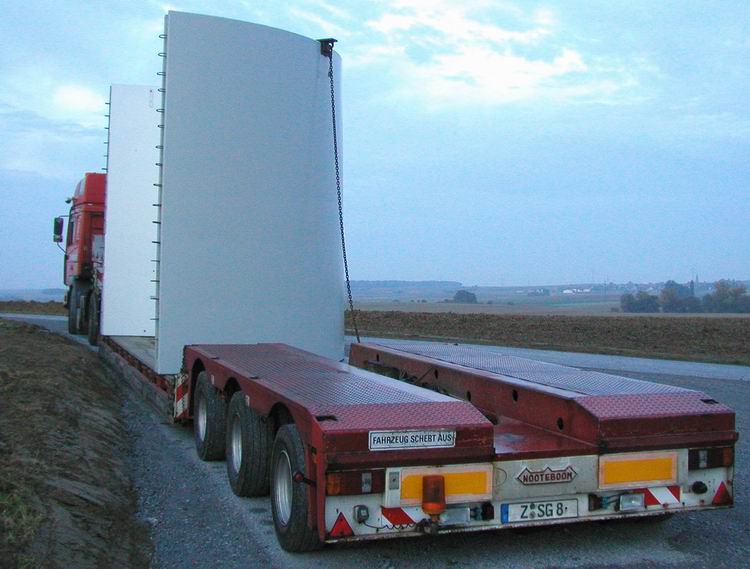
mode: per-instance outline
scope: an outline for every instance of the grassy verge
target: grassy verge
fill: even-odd
[[[150,548],[147,527],[137,519],[136,494],[129,479],[126,461],[129,454],[127,431],[121,417],[121,394],[95,354],[76,343],[32,325],[0,319],[0,569],[33,567],[91,569],[110,567],[133,569],[147,567]]]
[[[34,567],[34,557],[27,551],[38,528],[44,519],[40,506],[31,494],[18,485],[6,480],[0,483],[0,552],[7,563],[15,557],[16,566],[20,569],[24,569]]]
[[[0,301],[0,312],[7,313],[34,314],[67,315],[67,311],[61,302],[57,302],[51,301],[47,302],[25,301]]]
[[[750,319],[742,318],[660,317],[642,317],[513,315],[389,312],[361,311],[356,314],[361,335],[403,338],[419,338],[567,351],[734,364],[750,365]],[[351,315],[347,314],[347,329],[352,330]]]

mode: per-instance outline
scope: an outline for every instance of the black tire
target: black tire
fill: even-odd
[[[89,344],[95,347],[98,343],[99,335],[99,302],[98,295],[93,292],[89,295],[88,318],[88,326],[87,335]]]
[[[295,425],[287,424],[280,428],[274,441],[271,466],[271,499],[273,520],[278,541],[283,549],[290,552],[304,552],[314,550],[322,546],[317,530],[308,526],[308,495],[311,491],[310,485],[304,482],[294,482],[291,478],[297,471],[306,477],[304,446]],[[287,496],[288,511],[284,512],[285,508],[282,504],[284,495]],[[283,480],[289,480],[288,486]]]
[[[79,334],[78,317],[78,312],[80,300],[80,288],[78,283],[74,282],[69,289],[68,298],[68,333],[75,335]]]
[[[194,395],[194,407],[193,420],[196,451],[199,457],[205,461],[224,460],[225,452],[226,404],[219,391],[208,382],[206,371],[201,371],[198,376]]]
[[[270,453],[273,436],[268,422],[263,422],[259,414],[246,405],[244,393],[237,391],[230,401],[226,424],[226,456],[227,474],[232,491],[239,496],[264,496],[269,494],[269,475]]]

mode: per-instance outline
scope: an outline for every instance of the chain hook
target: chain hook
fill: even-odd
[[[333,144],[336,184],[341,242],[343,261],[345,273],[346,285],[349,306],[354,330],[357,342],[361,342],[356,317],[356,313],[354,307],[349,272],[345,238],[343,214],[341,181],[339,159],[337,135],[335,95],[333,64],[333,48],[337,40],[333,38],[327,38],[319,40],[321,47],[321,54],[329,58],[329,69],[328,73],[330,84],[331,107],[332,123]]]
[[[327,57],[331,58],[333,53],[334,45],[337,41],[335,38],[325,38],[317,40],[321,43],[321,54]]]

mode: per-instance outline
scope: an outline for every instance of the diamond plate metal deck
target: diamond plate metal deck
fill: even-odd
[[[501,426],[509,418],[534,428],[519,435],[527,441],[515,448],[503,427],[497,428],[496,445],[498,456],[509,450],[524,454],[548,444],[540,432],[555,433],[564,447],[570,442],[562,440],[569,437],[600,449],[616,450],[716,443],[726,444],[736,440],[735,416],[731,409],[719,404],[702,392],[536,361],[470,347],[442,343],[392,342],[382,341],[377,344],[351,344],[350,361],[355,365],[397,377],[468,401]]]
[[[265,385],[292,401],[305,407],[314,416],[334,416],[337,420],[320,423],[325,431],[338,431],[354,429],[395,428],[423,428],[443,426],[490,426],[485,417],[470,404],[442,394],[397,381],[339,362],[320,357],[288,346],[277,344],[260,344],[256,345],[206,345],[196,346],[215,362],[234,371],[238,376],[251,378],[260,385]]]
[[[481,370],[533,383],[588,396],[607,395],[637,395],[687,392],[688,390],[672,386],[631,379],[613,375],[542,362],[464,346],[440,343],[433,344],[400,342],[396,343],[378,342],[389,348],[473,369]]]

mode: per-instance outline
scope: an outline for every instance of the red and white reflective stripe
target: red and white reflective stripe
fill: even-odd
[[[404,509],[398,507],[390,508],[382,507],[381,509],[382,515],[388,523],[394,526],[405,526],[412,525],[416,523],[406,512]]]
[[[177,376],[177,383],[175,387],[174,419],[187,419],[189,414],[189,409],[188,405],[189,399],[189,386],[188,375],[182,373]]]
[[[644,493],[645,506],[651,506],[660,505],[664,506],[673,505],[679,505],[681,502],[681,491],[680,486],[671,486],[667,487],[661,487],[637,490],[637,492]]]

